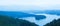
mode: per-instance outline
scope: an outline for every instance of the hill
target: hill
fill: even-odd
[[[11,17],[3,15],[0,15],[0,26],[39,26],[36,24],[25,20],[19,19],[15,19]]]
[[[51,21],[53,22],[48,23],[45,25],[43,26],[60,26],[60,19],[56,20]]]

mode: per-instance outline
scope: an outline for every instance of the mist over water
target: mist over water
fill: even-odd
[[[39,25],[40,26],[42,26],[54,20],[55,18],[56,20],[60,18],[60,16],[55,15],[43,14],[36,14],[39,15],[45,15],[46,17],[46,19],[38,20],[37,20],[33,17],[24,18],[20,18],[31,22],[33,22]]]

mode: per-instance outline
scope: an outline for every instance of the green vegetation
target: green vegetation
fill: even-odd
[[[15,18],[17,19],[15,19],[12,17],[0,15],[0,26],[39,26],[34,23],[32,23],[28,21],[20,19]]]
[[[60,26],[60,19],[56,20],[54,20],[51,22],[43,26]]]

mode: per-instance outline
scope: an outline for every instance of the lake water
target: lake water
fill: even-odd
[[[28,21],[33,22],[39,25],[40,26],[42,26],[50,22],[55,19],[56,19],[56,20],[60,18],[60,16],[55,15],[43,14],[35,14],[38,15],[45,15],[47,17],[45,19],[39,20],[35,20],[35,18],[33,17],[21,18],[19,19],[23,19]]]

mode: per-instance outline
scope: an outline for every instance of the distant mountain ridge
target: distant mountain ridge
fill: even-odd
[[[34,17],[38,20],[46,18],[46,16],[42,15],[37,15],[26,13],[22,12],[18,12],[8,11],[0,11],[0,15],[5,15],[10,16],[16,18],[16,17],[19,18],[31,17]]]
[[[43,12],[47,13],[45,14],[57,15],[59,15],[60,17],[60,10],[47,10]]]
[[[59,15],[60,17],[60,10],[45,10],[43,11],[34,11],[31,13],[38,14],[46,14],[55,15]]]
[[[20,12],[14,12],[8,11],[10,12],[6,11],[0,11],[1,16],[2,15],[6,15],[14,17],[25,17],[32,16],[36,16],[32,14],[27,15],[29,14],[28,13]]]

